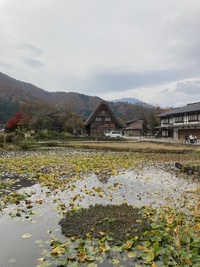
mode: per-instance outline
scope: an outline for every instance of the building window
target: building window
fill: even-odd
[[[162,131],[162,136],[167,137],[168,137],[168,131]]]
[[[196,114],[194,115],[189,115],[188,117],[188,121],[197,121],[198,119],[198,115]]]
[[[111,121],[111,117],[105,117],[105,122],[110,122]]]
[[[169,118],[166,118],[161,120],[162,124],[168,124],[169,122]]]
[[[106,114],[106,110],[101,110],[101,114],[104,115]]]
[[[177,117],[174,118],[174,119],[176,123],[184,122],[183,121],[183,117],[181,116]]]
[[[95,120],[97,122],[101,122],[102,121],[102,117],[96,117]]]

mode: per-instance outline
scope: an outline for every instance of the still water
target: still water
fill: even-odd
[[[48,188],[42,187],[38,184],[28,184],[24,185],[19,183],[15,189],[19,192],[28,193],[30,196],[27,203],[21,202],[17,205],[12,205],[0,212],[0,267],[32,267],[39,266],[41,258],[48,254],[48,250],[50,257],[51,245],[51,239],[57,237],[64,240],[64,238],[61,234],[58,222],[63,216],[63,205],[68,211],[73,201],[73,206],[87,207],[96,204],[120,204],[125,202],[138,207],[145,205],[160,206],[167,204],[174,205],[179,202],[183,194],[187,191],[194,190],[198,187],[198,183],[191,179],[177,176],[161,166],[154,167],[150,165],[146,167],[142,166],[132,171],[127,171],[121,174],[115,176],[105,177],[99,177],[94,174],[79,180],[70,183],[67,189],[63,191],[57,190],[52,192]],[[121,264],[116,266],[134,266],[133,262],[121,259]],[[95,262],[99,266],[115,266],[105,259],[103,263]],[[45,266],[59,266],[59,264],[49,265]]]

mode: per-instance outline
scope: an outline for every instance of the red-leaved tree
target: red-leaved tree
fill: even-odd
[[[11,132],[15,131],[17,127],[18,127],[22,128],[27,126],[28,124],[29,117],[25,114],[21,113],[15,113],[13,117],[9,119],[8,120],[6,123],[5,127],[5,131],[7,132]]]

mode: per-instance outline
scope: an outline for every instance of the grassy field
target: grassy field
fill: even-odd
[[[200,145],[194,145],[186,144],[178,142],[174,142],[173,140],[169,140],[169,142],[166,140],[163,141],[155,139],[155,141],[145,140],[136,140],[130,139],[116,140],[112,139],[98,140],[93,140],[85,138],[71,138],[64,140],[39,140],[38,143],[33,140],[28,140],[24,142],[15,145],[13,144],[4,144],[0,146],[0,151],[27,150],[50,149],[54,147],[58,147],[65,148],[70,147],[78,149],[106,150],[132,152],[137,152],[149,154],[153,158],[162,157],[166,158],[167,154],[170,159],[170,153],[174,155],[176,161],[194,161],[200,165]]]
[[[129,140],[125,141],[88,141],[80,141],[76,140],[78,141],[69,141],[66,146],[73,146],[85,148],[92,148],[113,149],[122,150],[137,151],[143,151],[162,152],[167,151],[176,152],[176,151],[181,153],[186,152],[196,151],[200,151],[200,146],[188,145],[182,143],[168,142],[148,141],[133,141]]]

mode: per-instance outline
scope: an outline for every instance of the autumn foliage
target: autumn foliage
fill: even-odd
[[[15,131],[17,127],[23,128],[21,127],[27,126],[29,117],[25,114],[21,113],[15,113],[13,117],[9,119],[8,120],[5,126],[5,130],[6,132],[10,132]]]

